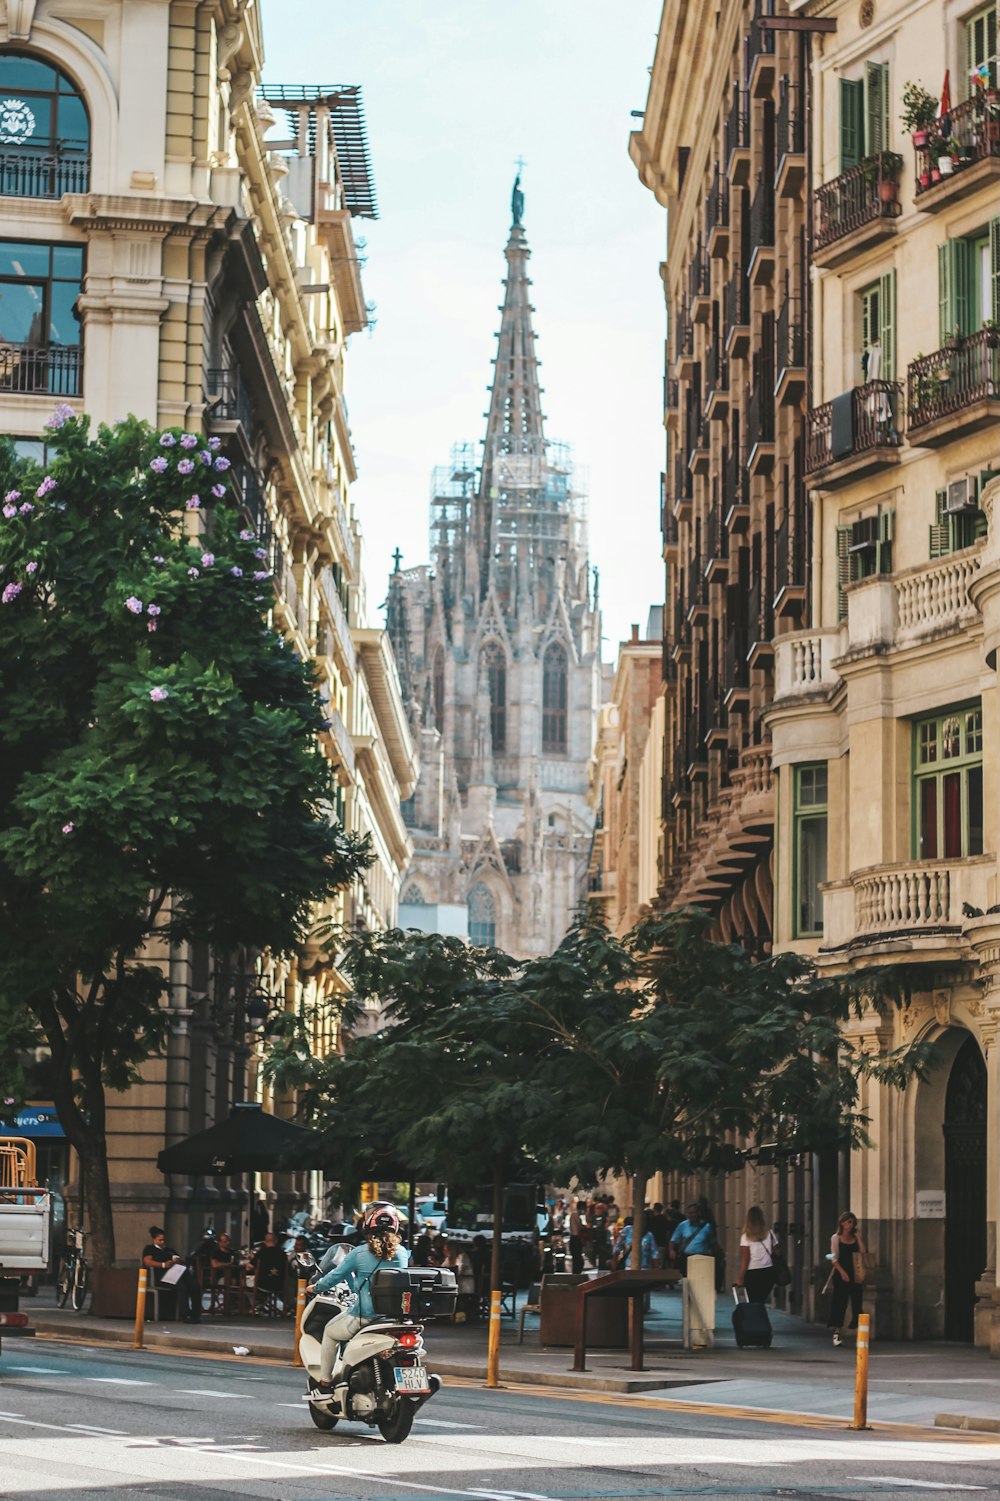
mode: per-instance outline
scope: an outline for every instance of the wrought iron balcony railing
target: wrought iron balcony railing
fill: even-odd
[[[736,327],[748,325],[750,320],[750,286],[742,269],[738,268],[724,289],[723,296],[723,317],[726,330]]]
[[[900,413],[902,402],[902,387],[899,381],[872,381],[810,411],[807,418],[806,469],[810,472],[847,458],[874,451],[897,449],[900,444]]]
[[[727,162],[735,151],[748,149],[750,141],[750,119],[748,93],[738,85],[734,85],[731,103],[726,121],[724,136]]]
[[[83,193],[90,189],[91,154],[57,144],[51,148],[43,150],[24,147],[0,151],[0,195],[44,199],[57,199],[66,193]]]
[[[804,150],[804,127],[801,104],[801,91],[799,85],[792,83],[786,75],[780,79],[779,103],[776,118],[776,159],[780,162],[783,155],[790,154],[802,154]]]
[[[1000,329],[982,329],[975,333],[956,340],[953,345],[917,359],[907,367],[907,431],[914,432],[939,419],[959,413],[977,403],[990,399],[1000,399]]]
[[[228,422],[239,421],[249,437],[252,426],[252,408],[238,370],[229,368],[211,368],[206,371],[206,404],[208,421],[214,419]]]
[[[730,220],[730,203],[728,179],[724,176],[717,164],[714,170],[713,177],[706,205],[706,237],[710,237],[714,230],[728,228]]]
[[[774,193],[773,184],[760,173],[750,210],[750,241],[752,249],[770,247],[774,246]]]
[[[990,101],[984,93],[978,94],[951,109],[949,139],[952,146],[953,175],[959,175],[971,165],[991,157],[1000,157],[1000,106]],[[936,184],[932,177],[932,169],[942,148],[939,137],[935,134],[928,141],[927,146],[915,148],[916,198]]]
[[[842,173],[836,178],[818,188],[814,195],[814,249],[821,250],[872,221],[894,219],[900,212],[898,193],[901,158],[889,152],[874,156]]]
[[[786,295],[778,314],[776,326],[776,367],[779,372],[784,369],[802,367],[804,363],[804,334],[801,310],[801,299],[796,296]]]
[[[42,346],[8,343],[0,340],[0,392],[29,395],[36,394],[66,397],[82,395],[83,346]]]

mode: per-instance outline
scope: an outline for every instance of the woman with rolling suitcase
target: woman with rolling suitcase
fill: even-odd
[[[760,1206],[754,1205],[748,1211],[740,1241],[740,1268],[733,1292],[737,1302],[733,1315],[733,1325],[738,1347],[770,1347],[772,1332],[766,1305],[776,1282],[774,1261],[777,1239],[772,1229],[768,1226]],[[746,1300],[741,1299],[741,1290]]]

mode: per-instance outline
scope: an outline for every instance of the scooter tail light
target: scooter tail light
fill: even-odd
[[[23,1313],[0,1313],[0,1326],[7,1327],[23,1327],[28,1325],[29,1321],[28,1315]]]
[[[418,1347],[421,1342],[419,1334],[407,1332],[397,1336],[397,1344],[400,1348],[409,1349],[414,1349]]]

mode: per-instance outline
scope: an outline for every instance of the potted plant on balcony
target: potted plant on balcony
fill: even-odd
[[[865,158],[862,163],[865,184],[877,190],[878,199],[885,204],[898,202],[899,178],[904,163],[901,154],[889,151],[884,151]]]
[[[989,319],[983,320],[982,327],[986,335],[986,346],[992,349],[1000,348],[1000,325],[995,320]]]
[[[942,136],[936,141],[934,149],[938,173],[941,178],[952,174],[955,167],[955,160],[958,154],[958,145],[949,137]]]
[[[903,110],[900,118],[902,127],[905,132],[912,134],[914,146],[918,149],[926,148],[937,115],[938,101],[922,84],[909,80],[904,87],[902,98]]]

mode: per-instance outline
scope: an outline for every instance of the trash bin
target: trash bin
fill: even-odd
[[[540,1346],[574,1346],[576,1341],[577,1284],[591,1280],[586,1275],[564,1274],[549,1274],[542,1278],[540,1300]],[[587,1348],[628,1349],[628,1298],[621,1296],[588,1298],[587,1323]]]

